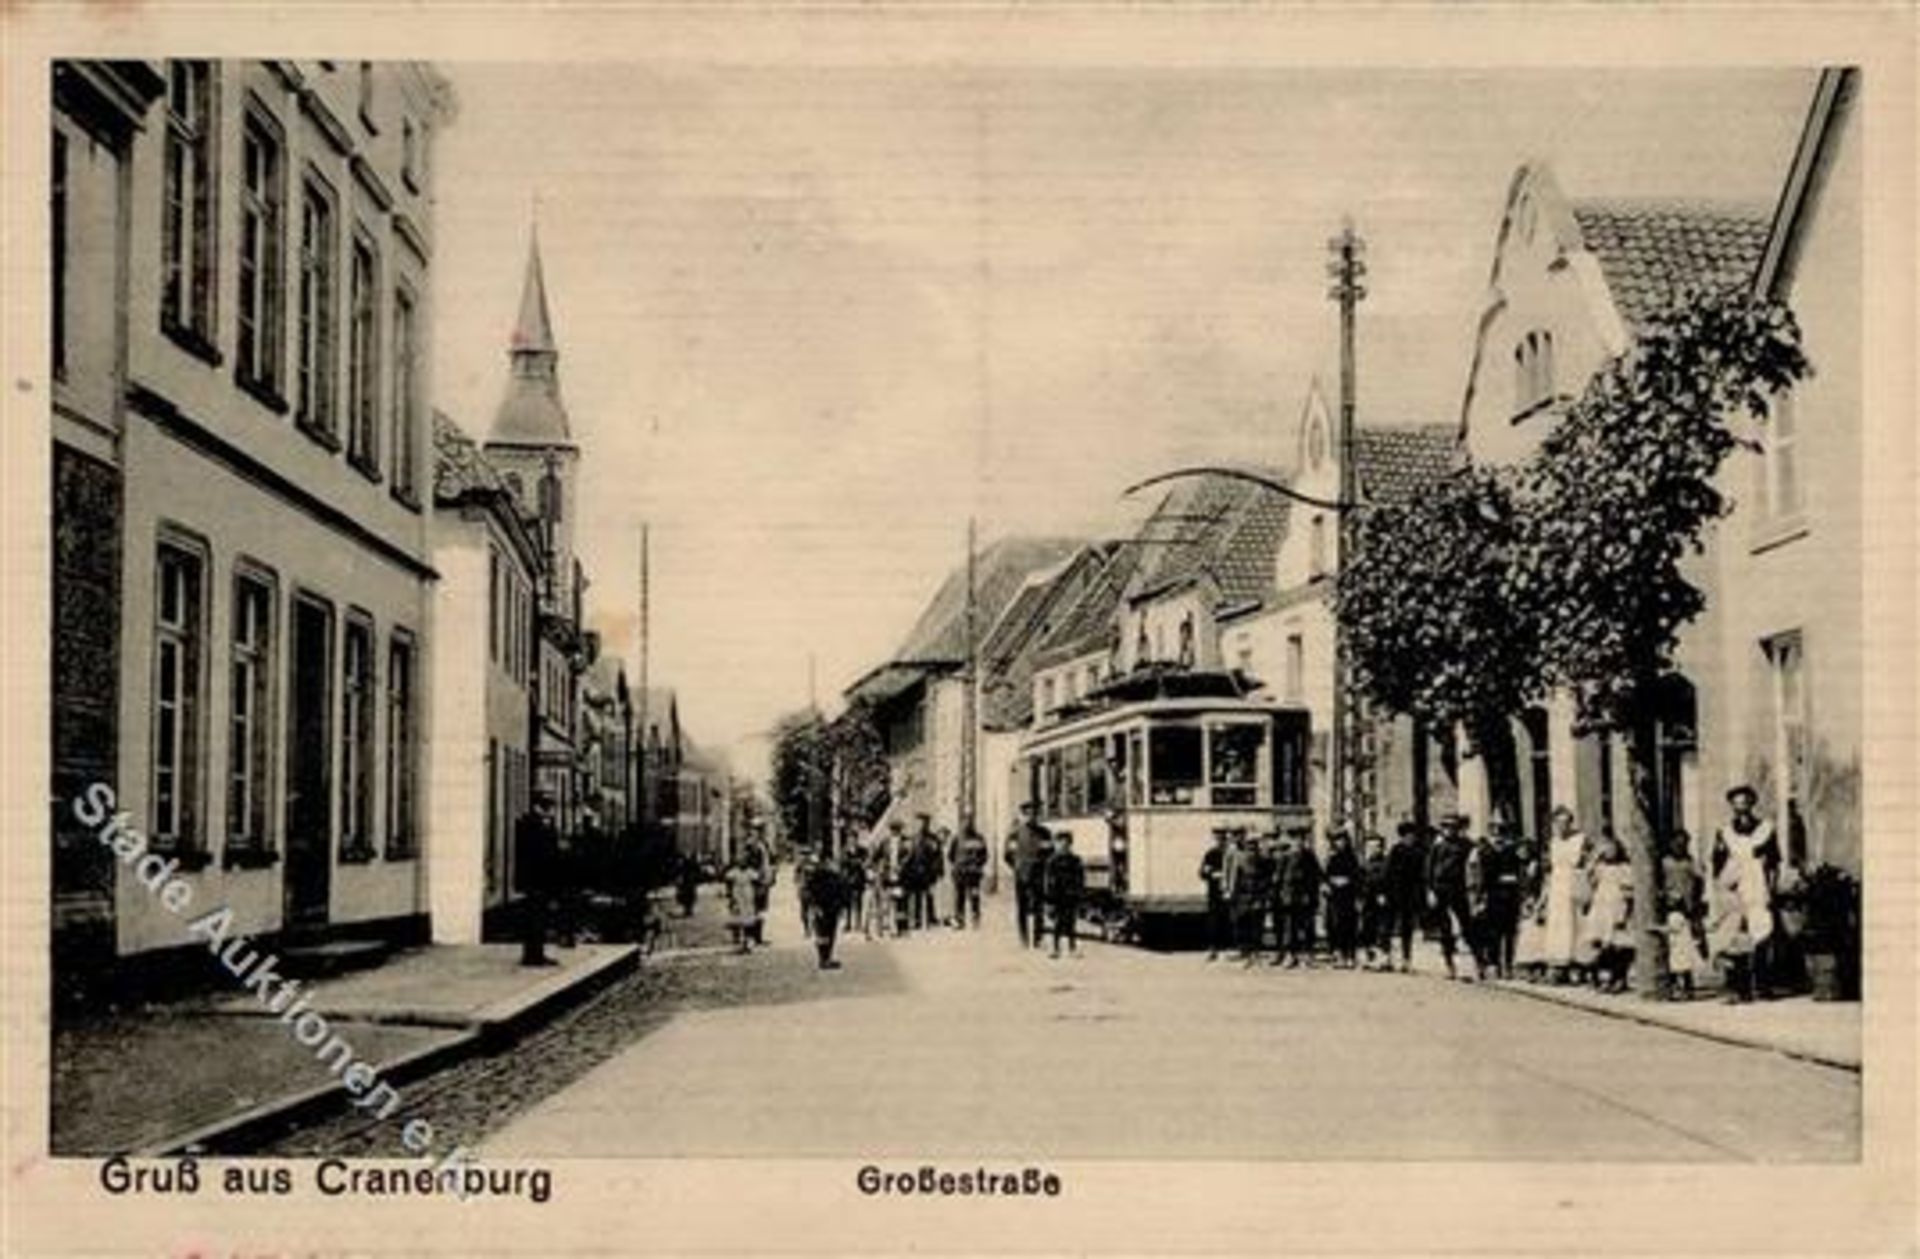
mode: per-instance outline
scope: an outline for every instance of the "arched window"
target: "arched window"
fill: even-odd
[[[1183,667],[1191,667],[1194,663],[1194,626],[1192,617],[1190,613],[1181,620],[1178,629],[1178,663]]]
[[[1310,577],[1320,577],[1329,571],[1327,531],[1324,514],[1316,514],[1310,521],[1310,573]]]

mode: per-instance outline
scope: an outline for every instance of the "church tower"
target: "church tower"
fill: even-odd
[[[551,560],[554,609],[577,622],[574,538],[579,506],[577,497],[579,450],[573,439],[557,376],[558,351],[553,334],[536,229],[531,240],[518,315],[509,346],[510,373],[506,393],[484,445],[485,453],[513,487],[524,516],[535,519]]]

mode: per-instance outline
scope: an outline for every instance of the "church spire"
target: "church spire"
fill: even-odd
[[[518,318],[511,340],[511,352],[517,356],[523,354],[557,354],[552,332],[536,224],[531,237]]]
[[[497,414],[489,444],[541,447],[572,447],[569,419],[560,396],[557,372],[558,349],[553,335],[536,224],[531,236],[518,314],[508,347],[511,368],[506,396]]]

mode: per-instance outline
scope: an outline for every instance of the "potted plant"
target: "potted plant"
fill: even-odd
[[[1813,998],[1819,1002],[1857,999],[1860,964],[1859,886],[1857,880],[1844,869],[1824,863],[1808,873],[1803,890],[1804,928],[1802,939]]]

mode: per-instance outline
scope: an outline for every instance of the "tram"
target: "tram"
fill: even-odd
[[[1312,822],[1308,779],[1312,724],[1306,708],[1247,698],[1241,678],[1227,673],[1171,672],[1128,675],[1109,683],[1023,741],[1018,765],[1025,787],[1015,795],[1033,803],[1042,826],[1070,832],[1087,869],[1087,912],[1120,937],[1152,942],[1183,918],[1205,914],[1206,892],[1198,867],[1218,831],[1258,834]]]

